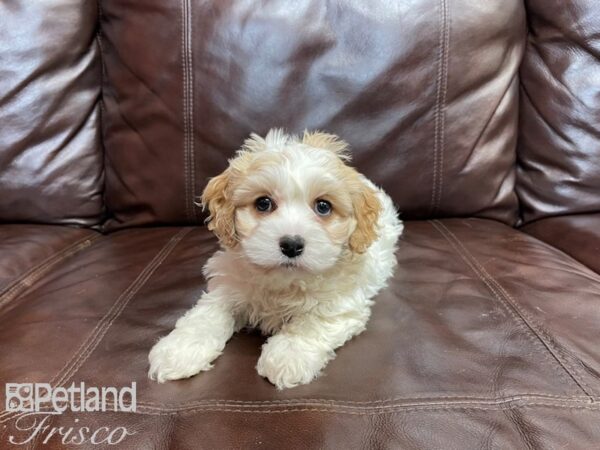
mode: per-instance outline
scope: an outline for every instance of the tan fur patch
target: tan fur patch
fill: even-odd
[[[231,199],[231,169],[227,169],[221,174],[211,179],[203,192],[201,199],[203,209],[208,208],[210,214],[208,218],[208,229],[214,232],[225,247],[233,248],[237,242],[235,227],[235,207]]]
[[[302,143],[314,147],[332,151],[333,152],[344,161],[348,161],[352,158],[349,153],[349,147],[347,143],[335,135],[318,131],[311,132],[305,131],[302,138]]]
[[[381,211],[381,205],[374,190],[365,184],[356,173],[356,181],[351,191],[352,200],[354,209],[354,214],[356,221],[356,228],[349,240],[349,246],[351,250],[357,253],[364,253],[368,248],[377,238],[377,223],[379,215]]]

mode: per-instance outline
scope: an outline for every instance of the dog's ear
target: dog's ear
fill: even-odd
[[[224,246],[232,249],[237,243],[235,228],[235,208],[231,198],[230,189],[231,173],[229,168],[221,174],[211,179],[204,190],[201,199],[202,207],[204,211],[207,207],[209,211],[209,216],[207,219],[208,229],[214,232]]]
[[[357,183],[358,187],[352,194],[352,201],[356,223],[356,227],[349,240],[349,246],[352,251],[358,253],[364,253],[377,237],[377,222],[381,210],[381,206],[374,190],[360,181]]]
[[[332,151],[333,152],[344,161],[350,161],[349,147],[348,143],[341,139],[336,135],[318,131],[309,132],[305,129],[302,139],[302,143],[314,147]]]

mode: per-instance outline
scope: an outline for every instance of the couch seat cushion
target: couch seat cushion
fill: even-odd
[[[41,381],[63,386],[83,381],[89,386],[125,386],[137,382],[137,413],[68,413],[49,417],[50,426],[87,426],[91,428],[125,426],[134,434],[126,438],[127,448],[251,448],[280,442],[286,448],[333,447],[410,447],[477,448],[488,445],[500,448],[555,447],[568,444],[578,448],[589,448],[600,439],[598,401],[600,397],[600,327],[600,276],[558,250],[500,223],[479,219],[454,219],[441,221],[408,223],[397,252],[399,265],[388,287],[378,297],[367,330],[341,348],[320,379],[305,386],[279,392],[254,371],[264,337],[250,331],[234,335],[212,371],[181,381],[158,384],[146,379],[148,351],[157,339],[170,331],[178,317],[196,301],[205,287],[201,266],[216,248],[215,240],[204,228],[166,228],[126,230],[101,238],[37,282],[0,321],[0,340],[6,350],[0,354],[0,381]],[[15,414],[1,413],[0,440],[17,434]],[[58,438],[45,445],[59,445]]]

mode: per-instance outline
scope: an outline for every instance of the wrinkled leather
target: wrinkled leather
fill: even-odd
[[[95,38],[97,24],[96,1],[66,0],[41,1],[21,0],[0,1],[0,222],[33,222],[90,225],[99,224],[103,210],[103,160],[100,148],[99,104],[100,86],[100,54]]]
[[[580,215],[553,217],[537,221],[522,227],[521,230],[563,251],[582,263],[586,265],[598,273],[600,273],[600,214],[585,214]]]
[[[476,215],[514,224],[518,214],[514,191],[518,100],[517,70],[523,53],[526,28],[522,3],[518,0],[468,1],[424,0],[401,2],[351,0],[327,2],[310,0],[257,2],[251,0],[206,2],[147,0],[143,2],[108,0],[102,1],[102,42],[105,70],[104,99],[106,107],[104,134],[107,160],[106,202],[113,215],[106,229],[150,223],[201,223],[201,213],[194,203],[209,177],[217,175],[250,132],[263,133],[275,125],[294,132],[318,128],[339,134],[353,146],[356,166],[390,193],[405,218],[457,215]]]
[[[127,426],[138,433],[127,438],[125,448],[257,448],[263,445],[290,448],[391,448],[558,448],[593,448],[600,437],[598,400],[600,391],[600,350],[598,346],[600,276],[561,252],[525,234],[498,223],[479,219],[457,219],[429,222],[408,222],[397,252],[399,265],[387,288],[378,296],[366,331],[342,347],[319,379],[308,385],[280,392],[256,374],[255,366],[264,337],[249,331],[234,336],[212,370],[187,380],[158,384],[146,379],[148,350],[157,339],[170,331],[178,317],[197,300],[205,286],[201,272],[203,264],[216,248],[216,240],[204,227],[125,230],[98,239],[34,284],[0,319],[0,341],[12,351],[0,353],[0,382],[26,377],[31,381],[52,381],[57,384],[85,381],[87,385],[119,386],[137,382],[138,413],[65,414],[53,417],[50,425],[67,427],[78,417],[80,426]],[[14,433],[14,416],[2,415],[0,421],[8,426],[0,434]],[[38,448],[58,447],[52,442]]]
[[[545,217],[581,213],[593,213],[599,211],[600,171],[600,100],[598,75],[600,71],[600,14],[597,0],[578,0],[566,2],[559,0],[526,0],[529,30],[526,54],[520,71],[521,93],[518,178],[517,189],[521,204],[524,223]]]

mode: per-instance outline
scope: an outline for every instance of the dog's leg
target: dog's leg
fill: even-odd
[[[196,305],[177,321],[175,328],[170,334],[159,340],[152,349],[149,355],[150,370],[148,374],[151,379],[161,382],[191,377],[202,371],[206,371],[212,368],[212,363],[222,352],[226,343],[232,335],[236,327],[235,318],[231,311],[231,304],[225,294],[217,290],[203,295]]]
[[[256,368],[260,376],[265,377],[279,389],[289,388],[302,384],[308,383],[318,376],[327,363],[335,357],[335,349],[341,346],[349,339],[363,331],[370,315],[370,309],[368,305],[360,308],[325,317],[313,314],[296,318],[283,326],[280,332],[273,336],[263,345],[262,352]]]

